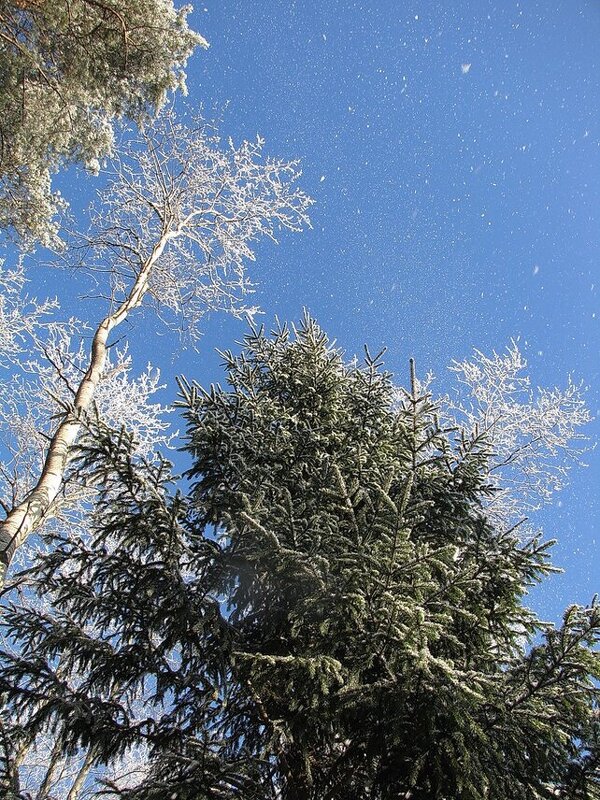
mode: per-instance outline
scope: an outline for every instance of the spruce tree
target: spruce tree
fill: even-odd
[[[105,486],[88,542],[65,537],[30,570],[32,589],[53,601],[47,614],[14,605],[6,615],[9,638],[21,645],[19,655],[4,653],[0,686],[22,725],[10,732],[14,739],[38,735],[50,726],[63,752],[88,752],[95,763],[108,763],[142,742],[150,747],[148,774],[136,786],[112,790],[128,800],[226,798],[302,800],[536,800],[540,798],[600,799],[597,734],[599,606],[570,607],[558,629],[540,621],[523,603],[528,587],[550,574],[549,542],[522,540],[518,529],[505,530],[486,516],[487,501],[494,491],[485,435],[441,428],[435,403],[420,386],[412,363],[409,386],[399,397],[378,356],[366,355],[364,364],[348,363],[308,316],[296,330],[250,331],[241,354],[223,353],[228,385],[205,389],[182,381],[181,406],[187,422],[187,451],[193,460],[183,492],[174,491],[167,464],[136,459],[131,438],[93,421],[80,460]]]

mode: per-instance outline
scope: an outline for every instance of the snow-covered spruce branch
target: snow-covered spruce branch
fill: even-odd
[[[262,158],[262,139],[222,148],[213,128],[198,118],[190,128],[177,123],[173,111],[167,111],[155,124],[128,140],[107,170],[110,180],[102,194],[90,233],[75,240],[63,258],[73,257],[81,269],[94,275],[100,291],[110,304],[110,309],[94,330],[88,360],[71,402],[50,438],[41,470],[31,492],[11,506],[5,502],[6,517],[0,524],[0,572],[2,579],[17,550],[48,516],[62,490],[67,468],[86,416],[94,404],[107,363],[110,333],[148,298],[152,299],[159,313],[175,320],[193,336],[197,336],[197,322],[210,309],[223,309],[236,314],[253,313],[243,300],[250,288],[244,265],[254,258],[253,243],[264,236],[275,241],[278,229],[298,231],[309,224],[308,209],[312,201],[293,185],[299,174],[296,163]],[[102,286],[108,272],[111,285]]]

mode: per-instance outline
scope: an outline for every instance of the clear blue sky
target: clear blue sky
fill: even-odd
[[[563,386],[569,373],[589,384],[588,401],[594,415],[600,411],[599,347],[600,343],[600,3],[596,0],[468,0],[441,1],[364,0],[223,0],[196,4],[191,23],[211,42],[210,51],[198,53],[189,65],[190,105],[204,104],[206,115],[222,115],[221,132],[237,139],[263,134],[269,154],[302,159],[302,187],[315,198],[312,232],[283,238],[278,248],[265,244],[251,270],[267,325],[275,318],[298,319],[305,305],[350,356],[367,343],[374,349],[388,345],[387,366],[403,381],[409,356],[415,356],[422,372],[433,369],[444,389],[449,361],[466,357],[474,346],[486,352],[503,349],[513,336],[528,359],[534,384]],[[567,571],[534,597],[543,614],[555,618],[569,601],[587,602],[599,587],[600,452],[588,455],[589,469],[574,471],[571,486],[540,519],[548,535],[560,539],[554,558]],[[230,348],[243,332],[243,324],[217,316],[208,321],[200,354],[178,351],[179,343],[168,335],[160,341],[165,377],[181,372],[207,383],[222,378],[213,347]],[[596,421],[587,432],[597,440],[600,426]]]

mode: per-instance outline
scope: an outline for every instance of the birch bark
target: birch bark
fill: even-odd
[[[122,323],[134,309],[140,305],[148,288],[150,273],[165,249],[170,234],[165,231],[155,245],[126,298],[112,314],[107,315],[97,327],[92,342],[88,367],[76,392],[72,411],[67,413],[52,437],[38,482],[22,501],[12,508],[0,525],[0,586],[4,584],[6,572],[17,549],[23,545],[29,536],[42,522],[61,492],[66,469],[73,451],[73,447],[82,429],[83,417],[91,409],[95,393],[102,376],[107,361],[109,336],[112,330]]]
[[[308,210],[313,201],[293,184],[299,176],[296,162],[264,158],[262,139],[223,146],[213,127],[197,116],[189,126],[181,124],[170,109],[148,127],[130,135],[107,167],[108,185],[100,194],[101,204],[94,215],[91,235],[80,237],[72,251],[78,259],[75,266],[91,276],[107,275],[111,289],[100,286],[100,298],[110,301],[112,310],[95,329],[88,361],[82,364],[82,378],[74,381],[73,401],[52,434],[32,490],[2,505],[7,516],[0,523],[0,587],[15,553],[60,503],[69,464],[107,366],[110,335],[148,295],[163,319],[197,338],[198,323],[209,310],[224,310],[239,316],[253,313],[243,301],[250,289],[245,264],[254,260],[253,243],[265,238],[275,241],[279,230],[299,231],[310,225]]]

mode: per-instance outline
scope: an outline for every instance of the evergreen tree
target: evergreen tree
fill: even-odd
[[[7,0],[0,0],[0,109],[0,226],[30,242],[55,243],[58,226],[53,216],[65,206],[63,198],[51,188],[51,178],[61,167],[79,162],[96,172],[100,160],[113,150],[115,121],[126,119],[136,122],[148,121],[162,106],[170,90],[185,89],[185,62],[197,46],[208,46],[205,40],[186,25],[190,7],[179,9],[169,0]]]
[[[53,600],[47,615],[24,605],[7,613],[8,636],[22,645],[19,655],[4,653],[0,685],[22,725],[10,731],[14,741],[53,730],[62,753],[86,752],[93,763],[109,763],[137,744],[150,747],[147,773],[134,787],[112,786],[113,793],[130,800],[223,798],[343,800],[533,800],[539,798],[600,799],[597,733],[599,606],[569,608],[559,629],[542,622],[523,603],[527,588],[551,572],[547,541],[521,541],[518,530],[498,527],[485,513],[493,491],[485,434],[440,428],[437,408],[411,371],[410,386],[399,399],[378,355],[348,366],[313,320],[306,318],[297,331],[251,332],[240,355],[224,353],[228,387],[181,384],[192,464],[186,494],[173,492],[167,465],[136,458],[131,438],[93,422],[80,461],[104,486],[89,542],[63,537],[30,571],[35,591]]]

